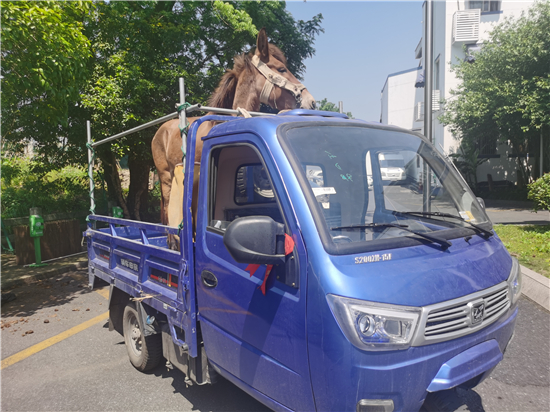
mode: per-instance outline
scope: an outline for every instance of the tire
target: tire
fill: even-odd
[[[469,412],[470,410],[469,406],[458,395],[456,388],[447,390],[430,393],[427,396],[421,409],[422,412]]]
[[[160,334],[144,336],[143,329],[140,318],[136,309],[134,303],[130,303],[124,308],[123,323],[123,334],[129,358],[133,366],[140,371],[144,372],[155,368],[159,363],[162,357],[162,338]]]

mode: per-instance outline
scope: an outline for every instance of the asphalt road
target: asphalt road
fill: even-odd
[[[85,286],[85,270],[68,274],[57,280],[53,279],[15,289],[16,299],[2,307],[2,330],[1,411],[8,411],[227,411],[267,411],[265,407],[233,385],[222,379],[215,385],[186,387],[183,374],[176,370],[169,371],[162,365],[147,374],[138,372],[129,363],[122,337],[115,332],[109,332],[104,315],[107,310],[107,301],[105,292],[89,291]],[[523,297],[520,301],[520,312],[515,336],[506,353],[503,361],[488,379],[472,391],[459,392],[472,411],[550,411],[550,314]],[[42,350],[25,357],[24,351],[37,346]],[[62,340],[51,339],[60,334],[68,335]],[[90,324],[89,328],[78,329]]]

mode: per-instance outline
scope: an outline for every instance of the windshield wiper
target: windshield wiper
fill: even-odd
[[[492,236],[493,236],[493,232],[490,231],[483,228],[478,225],[465,220],[460,216],[455,215],[447,213],[439,212],[413,212],[415,211],[407,212],[402,212],[400,211],[396,213],[417,216],[423,216],[427,217],[432,216],[441,217],[445,217],[459,220],[469,225],[475,229],[479,232],[483,233],[485,238],[487,239]]]
[[[441,246],[444,251],[453,244],[446,240],[442,239],[420,232],[409,229],[407,225],[396,224],[390,223],[371,223],[369,224],[364,224],[344,226],[331,227],[331,230],[352,229],[363,229],[381,227],[392,227],[404,230],[426,239]]]

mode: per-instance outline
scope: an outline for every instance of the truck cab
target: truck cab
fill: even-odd
[[[160,283],[150,290],[144,281],[160,270],[155,252],[136,244],[135,260],[141,261],[133,283],[123,279],[124,270],[107,270],[101,258],[91,253],[90,264],[103,278],[123,290],[124,298],[112,301],[120,305],[127,296],[152,296],[142,301],[148,316],[157,316],[148,333],[163,334],[163,355],[186,371],[202,369],[204,377],[220,374],[274,410],[395,411],[419,411],[427,396],[461,386],[472,387],[482,381],[499,362],[513,333],[521,284],[519,266],[495,234],[485,211],[454,167],[421,135],[394,127],[348,119],[343,115],[297,110],[274,116],[226,121],[214,127],[204,139],[195,236],[190,229],[191,192],[187,187],[183,206],[187,221],[181,231],[180,260],[158,240],[162,254],[173,254],[173,289]],[[385,184],[393,161],[420,186],[423,175],[437,181],[442,190],[428,193],[406,186]],[[199,125],[191,127],[187,153],[193,159],[193,135]],[[89,229],[89,245],[92,252],[97,231]],[[193,167],[187,164],[186,181],[192,181]],[[180,359],[201,359],[200,365]]]

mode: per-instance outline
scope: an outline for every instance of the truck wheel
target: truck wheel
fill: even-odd
[[[469,412],[470,409],[466,403],[458,395],[456,389],[447,390],[430,393],[428,394],[420,411],[423,412]]]
[[[128,354],[130,361],[135,368],[143,372],[155,368],[159,363],[162,356],[162,344],[161,335],[157,334],[148,336],[144,336],[143,332],[143,328],[136,309],[134,303],[130,303],[124,308],[123,323],[123,334]]]

